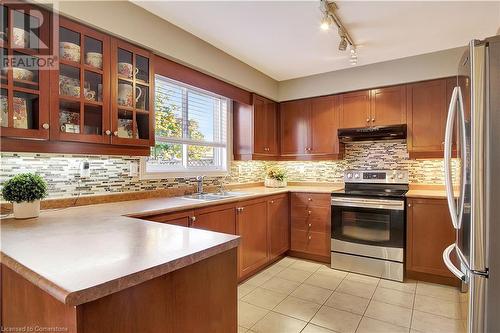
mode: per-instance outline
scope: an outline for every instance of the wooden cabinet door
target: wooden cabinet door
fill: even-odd
[[[236,216],[235,209],[234,205],[231,204],[227,205],[222,205],[211,207],[204,208],[195,210],[195,218],[190,225],[191,227],[201,229],[230,234],[236,234]]]
[[[277,104],[274,102],[258,95],[254,95],[253,104],[253,122],[254,152],[255,154],[270,155],[278,155],[277,123]]]
[[[370,124],[370,90],[360,91],[343,94],[340,95],[340,128],[355,128],[369,126]]]
[[[269,234],[269,246],[270,260],[271,260],[284,253],[289,249],[290,230],[289,217],[289,208],[288,195],[284,195],[279,197],[271,199],[267,201],[267,219]]]
[[[339,116],[337,111],[338,103],[338,96],[324,96],[326,97],[311,98],[310,127],[310,153],[315,154],[339,154],[339,145],[337,131],[339,123]]]
[[[303,155],[308,153],[307,149],[309,146],[309,126],[310,112],[310,100],[299,100],[282,103],[280,108],[281,128],[281,155]]]
[[[407,213],[407,256],[406,269],[410,271],[449,277],[453,276],[443,263],[442,254],[446,247],[455,242],[455,231],[452,225],[446,200],[442,199],[409,199]]]
[[[255,154],[266,154],[268,141],[267,136],[268,135],[267,131],[268,127],[267,122],[267,117],[266,100],[260,96],[254,95],[253,102],[253,112],[254,142],[253,142]]]
[[[237,209],[237,232],[241,237],[240,243],[238,250],[239,274],[240,278],[248,275],[267,263],[268,259],[267,231],[267,201],[255,200],[241,203]]]
[[[410,157],[443,157],[444,145],[444,135],[448,103],[447,98],[446,79],[441,79],[410,84],[407,87],[407,111],[408,133],[407,143]]]
[[[143,218],[149,221],[159,222],[187,227],[189,227],[191,222],[194,215],[194,211],[190,210],[188,211],[178,212],[148,216],[144,217]]]
[[[370,107],[371,117],[370,121],[372,125],[376,126],[389,125],[402,124],[406,123],[406,88],[405,84],[400,86],[396,86],[371,90],[371,109]]]

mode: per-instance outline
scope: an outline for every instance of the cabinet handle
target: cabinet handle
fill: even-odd
[[[42,125],[43,129],[47,130],[48,128],[49,130],[49,126],[50,127],[48,123],[43,123]]]
[[[237,210],[237,212],[242,212],[244,209],[244,207],[238,207]]]
[[[312,226],[311,222],[310,224],[309,222],[308,227],[311,228]]]
[[[118,136],[118,131],[114,131],[113,134],[114,136]]]
[[[442,145],[444,146],[445,144],[444,140],[441,144]]]
[[[312,236],[308,236],[308,240],[311,240],[312,238]]]
[[[412,207],[411,203],[408,203],[407,207],[408,205],[408,207]]]
[[[375,118],[372,118],[371,121],[374,122],[375,120]]]
[[[270,203],[273,204],[274,204],[274,200],[271,200]]]
[[[111,136],[111,131],[110,130],[106,130],[105,133],[105,134],[109,136],[110,134]]]
[[[308,201],[312,201],[312,197],[311,199],[309,196]]]
[[[192,216],[188,219],[190,219],[189,225],[190,227],[193,226],[194,222],[195,224],[196,218],[195,216]]]
[[[312,215],[310,214],[312,213],[309,209],[308,214],[308,215]]]
[[[368,118],[367,117],[366,122],[370,122],[370,118]]]

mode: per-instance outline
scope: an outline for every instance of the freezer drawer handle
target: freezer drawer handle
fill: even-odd
[[[463,281],[466,281],[466,275],[453,264],[450,258],[451,251],[452,252],[455,248],[456,244],[452,244],[446,248],[443,253],[443,260],[447,268],[458,278]]]

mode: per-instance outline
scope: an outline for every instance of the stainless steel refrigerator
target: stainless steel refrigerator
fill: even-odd
[[[453,91],[449,107],[445,137],[445,177],[448,204],[452,221],[456,231],[456,241],[444,250],[443,259],[449,270],[461,280],[468,299],[468,315],[467,322],[468,332],[500,332],[500,35],[481,41],[473,40],[459,63],[456,86]],[[458,163],[452,163],[452,157],[457,158]],[[455,192],[453,180],[455,179]]]

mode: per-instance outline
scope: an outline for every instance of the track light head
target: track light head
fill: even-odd
[[[338,48],[341,51],[345,51],[347,48],[348,43],[346,38],[345,36],[341,36],[341,37]]]

